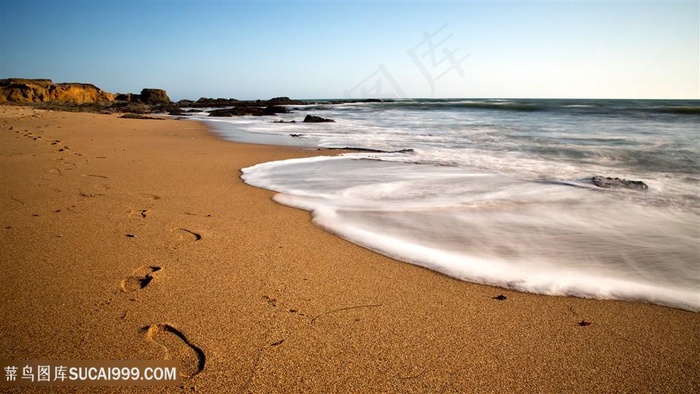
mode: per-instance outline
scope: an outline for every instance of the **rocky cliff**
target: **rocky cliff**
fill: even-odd
[[[77,83],[54,83],[48,79],[14,79],[0,79],[0,103],[5,102],[27,103],[42,102],[66,102],[75,103],[112,102],[115,98],[114,94],[106,92],[91,84]]]

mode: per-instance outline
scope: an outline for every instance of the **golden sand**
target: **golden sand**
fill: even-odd
[[[274,204],[271,192],[251,187],[239,180],[240,169],[260,162],[328,153],[295,148],[235,144],[217,139],[202,125],[193,121],[121,119],[113,115],[51,112],[19,107],[0,107],[0,300],[0,359],[117,360],[179,359],[185,376],[181,388],[206,392],[700,392],[700,313],[638,303],[532,295],[463,282],[370,252],[314,227],[306,212]]]

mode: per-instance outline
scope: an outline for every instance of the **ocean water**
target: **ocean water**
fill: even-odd
[[[643,301],[700,312],[700,101],[598,100],[406,100],[378,103],[313,104],[291,107],[294,112],[276,117],[206,118],[222,137],[237,141],[310,146],[366,149],[359,153],[264,163],[244,169],[242,178],[250,185],[277,191],[276,202],[310,211],[313,222],[321,228],[374,251],[466,281],[543,294]],[[594,175],[644,181],[649,190],[602,189],[589,180]],[[300,124],[306,113],[332,118],[336,123]],[[294,123],[272,123],[276,120],[298,121]]]

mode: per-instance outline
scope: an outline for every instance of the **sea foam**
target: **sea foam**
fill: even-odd
[[[310,211],[316,225],[368,249],[463,280],[542,294],[645,301],[696,311],[700,310],[699,277],[687,275],[697,269],[697,224],[681,211],[647,204],[628,191],[602,191],[579,182],[540,182],[461,168],[411,164],[379,160],[381,155],[352,154],[343,156],[299,159],[261,164],[242,170],[245,183],[281,192],[273,198],[279,203]]]
[[[410,99],[377,103],[330,103],[293,106],[292,112],[277,115],[278,124],[265,117],[208,118],[221,136],[235,141],[337,148],[351,147],[377,151],[334,157],[321,157],[260,164],[243,170],[246,183],[279,192],[275,201],[310,211],[316,225],[372,250],[461,279],[537,293],[643,301],[700,311],[700,140],[696,137],[700,120],[697,100],[436,100]],[[642,180],[650,187],[647,191],[607,190],[592,185],[591,177],[597,175]],[[309,124],[300,122],[307,113],[334,119],[335,123]]]

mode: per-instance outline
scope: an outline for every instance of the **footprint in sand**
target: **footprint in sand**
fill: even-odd
[[[194,238],[194,241],[198,241],[202,239],[202,235],[199,233],[188,229],[182,228],[178,229]]]
[[[152,342],[162,347],[165,352],[164,359],[169,360],[179,360],[181,364],[180,375],[184,377],[191,377],[201,372],[204,368],[206,359],[205,354],[201,349],[190,342],[183,333],[171,325],[166,323],[159,323],[144,327],[141,331],[145,332],[147,340]]]
[[[121,287],[124,292],[131,292],[139,290],[145,288],[153,279],[153,273],[161,270],[161,267],[153,266],[148,266],[144,265],[136,269],[132,274],[121,281]]]
[[[142,219],[146,219],[149,211],[151,210],[147,209],[140,209],[136,210],[132,209],[129,213],[128,217],[137,217]]]
[[[193,231],[189,229],[183,228],[171,228],[170,231],[173,234],[177,235],[177,237],[181,241],[194,242],[202,240],[203,237],[201,233]]]

